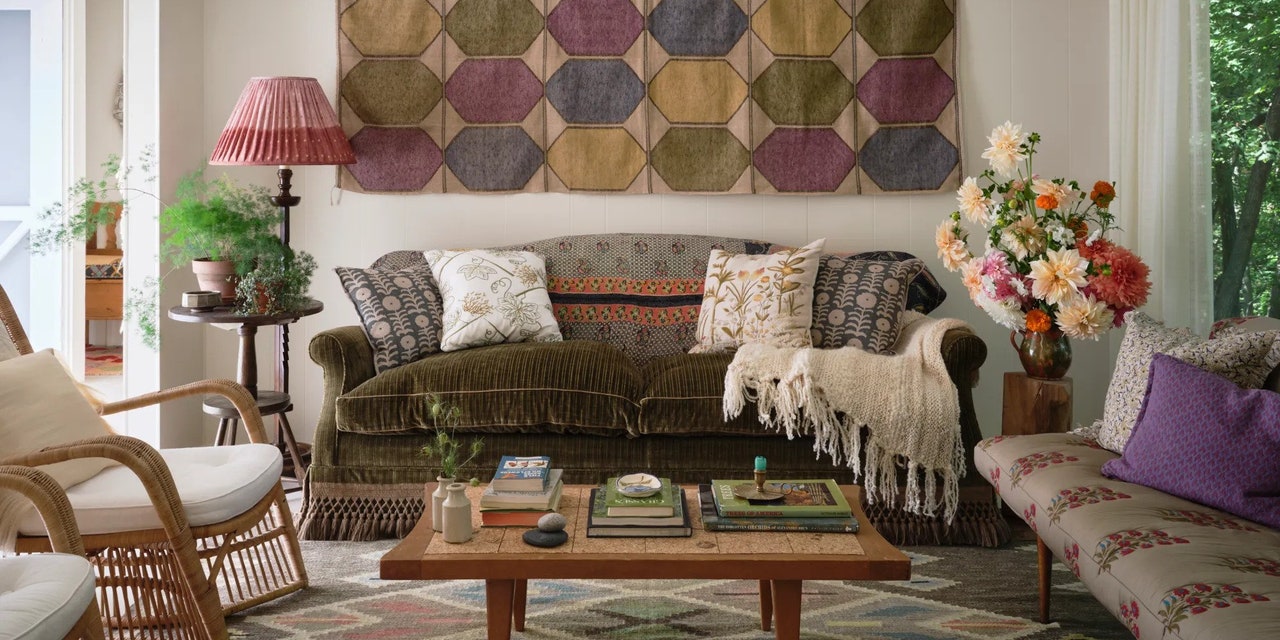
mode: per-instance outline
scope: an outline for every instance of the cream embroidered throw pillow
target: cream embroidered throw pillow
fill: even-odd
[[[726,350],[742,344],[760,342],[787,347],[812,347],[810,330],[813,317],[814,285],[825,239],[819,239],[805,246],[765,255],[737,255],[718,249],[711,252],[697,329],[697,344],[689,352],[694,353]]]
[[[424,253],[440,292],[443,303],[443,329],[440,341],[440,351],[452,351],[493,344],[521,342],[561,342],[562,336],[554,316],[547,288],[545,261],[541,256],[528,251],[475,250],[432,250]]]

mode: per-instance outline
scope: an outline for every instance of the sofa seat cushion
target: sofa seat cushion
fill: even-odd
[[[94,568],[85,557],[61,553],[44,553],[22,556],[0,558],[0,638],[19,640],[37,640],[64,637],[72,630],[94,598],[95,579]]]
[[[656,359],[648,364],[642,371],[645,387],[640,403],[639,432],[643,434],[660,434],[682,436],[732,435],[773,436],[778,435],[759,423],[755,403],[748,403],[740,415],[726,423],[723,416],[724,377],[728,366],[733,358],[733,353],[706,353],[702,354],[685,354]]]
[[[222,522],[247,511],[278,484],[283,462],[280,451],[269,444],[247,444],[234,446],[161,449],[160,453],[170,470],[190,526],[202,526]],[[85,481],[68,488],[66,492],[82,535],[88,535],[161,528],[161,522],[146,491],[138,477],[127,467],[115,465]],[[29,536],[44,536],[46,530],[37,512],[29,509],[19,526],[19,534]]]
[[[1272,637],[1280,616],[1280,531],[1149,488],[1103,477],[1099,467],[1116,456],[1093,441],[1073,434],[1042,434],[1029,436],[997,437],[982,441],[975,449],[975,464],[1009,506],[1026,520],[1060,560],[1089,587],[1094,596],[1139,638],[1233,638]]]
[[[636,401],[642,389],[639,371],[616,347],[602,342],[570,341],[549,343],[535,342],[496,345],[436,354],[376,376],[336,399],[336,419],[339,430],[370,434],[403,433],[435,427],[428,408],[432,394],[462,409],[458,431],[505,433],[512,431],[623,435],[634,429],[637,411]]]

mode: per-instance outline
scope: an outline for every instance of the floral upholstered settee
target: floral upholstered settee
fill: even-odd
[[[1004,502],[1036,531],[1041,559],[1041,615],[1048,616],[1048,553],[1057,557],[1088,587],[1094,596],[1138,638],[1231,639],[1280,638],[1280,531],[1144,486],[1107,478],[1100,472],[1103,464],[1120,456],[1101,447],[1096,441],[1076,434],[1043,434],[1024,436],[999,436],[982,441],[975,450],[975,463],[980,473],[994,485]]]
[[[456,431],[464,444],[483,438],[484,451],[459,477],[489,478],[501,455],[549,455],[569,483],[597,483],[624,470],[648,470],[682,483],[706,482],[717,477],[748,477],[756,455],[767,456],[769,468],[793,477],[829,477],[852,483],[851,471],[814,454],[812,438],[791,440],[762,426],[752,406],[731,422],[723,419],[724,379],[731,353],[691,354],[709,258],[714,247],[736,254],[768,254],[779,247],[760,241],[691,235],[604,234],[555,238],[503,249],[534,252],[545,259],[550,303],[564,341],[502,344],[438,353],[376,374],[371,344],[359,325],[320,332],[310,343],[310,357],[324,369],[325,397],[315,438],[300,527],[303,537],[314,539],[364,539],[406,535],[422,513],[424,484],[434,481],[434,470],[418,452],[434,432],[425,398],[433,394],[462,408],[462,422]],[[881,502],[869,511],[871,521],[892,540],[997,545],[1009,536],[989,487],[971,473],[954,523],[910,514]],[[970,331],[950,330],[940,349],[958,393],[964,444],[971,449],[980,438],[971,392],[987,346]],[[924,313],[933,310],[946,295],[926,269],[907,284],[906,307]],[[370,269],[391,273],[417,269],[424,261],[423,251],[396,251],[379,258]],[[901,261],[911,257],[888,251],[852,256],[870,261]]]

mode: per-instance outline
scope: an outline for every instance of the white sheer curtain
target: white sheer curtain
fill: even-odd
[[[1210,159],[1208,0],[1111,0],[1111,46],[1110,101],[1111,163],[1119,195],[1116,208],[1120,242],[1137,253],[1152,268],[1152,294],[1144,311],[1171,326],[1187,326],[1204,336],[1212,321],[1212,223],[1210,213]]]

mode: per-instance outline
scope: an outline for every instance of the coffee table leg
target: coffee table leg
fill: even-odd
[[[773,580],[771,586],[773,601],[775,636],[778,640],[799,640],[801,601],[801,592],[802,580]]]
[[[486,585],[487,640],[510,640],[513,614],[512,608],[515,589],[515,580],[502,580],[488,579]]]
[[[760,612],[761,620],[761,630],[766,631],[771,630],[773,611],[773,599],[770,580],[759,580],[759,587]]]
[[[514,630],[522,632],[525,630],[525,622],[527,586],[527,580],[521,579],[515,581],[515,585],[513,599],[513,614]]]

